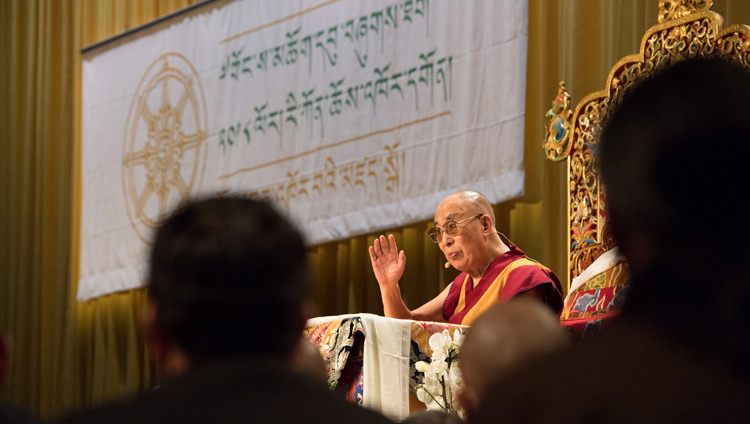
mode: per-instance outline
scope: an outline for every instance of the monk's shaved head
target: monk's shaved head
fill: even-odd
[[[459,201],[462,207],[467,211],[474,213],[481,213],[489,215],[491,219],[493,228],[496,225],[494,213],[491,205],[488,199],[482,194],[476,191],[468,190],[461,190],[445,198],[447,199],[454,198]]]

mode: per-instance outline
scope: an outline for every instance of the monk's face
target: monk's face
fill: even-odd
[[[454,268],[470,273],[481,272],[480,268],[485,265],[486,246],[483,234],[482,220],[473,217],[481,213],[471,202],[464,201],[458,196],[452,195],[445,198],[438,207],[436,211],[434,225],[441,228],[452,219],[457,222],[467,220],[458,224],[458,230],[456,234],[450,235],[445,232],[441,233],[441,237],[438,244],[447,259]]]

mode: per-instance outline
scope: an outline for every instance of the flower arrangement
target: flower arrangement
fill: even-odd
[[[462,340],[462,332],[455,330],[452,337],[447,329],[439,333],[435,333],[429,338],[429,343],[432,353],[430,362],[420,361],[415,363],[416,370],[424,374],[424,383],[416,386],[416,397],[425,404],[428,410],[439,409],[462,417],[463,413],[461,406],[457,400],[458,393],[463,386],[463,382],[460,369],[458,367],[458,350]]]

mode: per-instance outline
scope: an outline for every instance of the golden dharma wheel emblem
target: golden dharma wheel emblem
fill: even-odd
[[[190,62],[182,55],[175,53],[166,53],[151,64],[140,81],[131,103],[125,129],[122,154],[122,181],[128,216],[132,226],[141,240],[149,244],[151,232],[172,207],[183,204],[200,189],[206,160],[207,121],[206,102],[198,74]]]

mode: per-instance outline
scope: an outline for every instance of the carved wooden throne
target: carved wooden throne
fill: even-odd
[[[693,57],[723,56],[736,60],[745,66],[750,66],[750,26],[734,25],[724,29],[723,17],[709,9],[713,6],[712,0],[659,0],[658,24],[648,29],[642,39],[640,53],[622,57],[610,71],[604,89],[585,96],[572,111],[570,97],[566,91],[564,82],[560,82],[558,94],[547,114],[546,136],[543,145],[547,159],[554,161],[566,160],[568,164],[569,267],[568,274],[570,283],[598,258],[617,245],[611,233],[606,210],[606,201],[596,168],[596,150],[601,126],[609,110],[619,102],[624,92],[638,80],[671,63]],[[600,305],[598,313],[606,315],[606,308]],[[613,282],[599,281],[599,285],[607,285]]]

